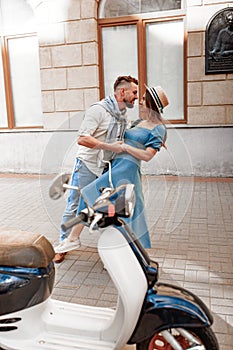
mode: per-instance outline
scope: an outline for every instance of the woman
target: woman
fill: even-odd
[[[127,183],[133,183],[135,187],[136,202],[133,217],[128,221],[132,229],[144,247],[145,248],[151,248],[151,244],[145,214],[144,202],[142,190],[141,171],[140,172],[141,160],[148,161],[152,159],[162,146],[165,146],[165,142],[167,134],[163,119],[161,115],[163,108],[167,106],[169,102],[163,89],[159,86],[150,88],[146,86],[146,91],[140,103],[140,107],[141,119],[139,123],[125,132],[124,141],[121,146],[122,148],[122,153],[116,155],[112,163],[111,172],[112,170],[112,182],[115,187]],[[107,172],[81,190],[91,207],[100,193],[100,188],[109,187],[109,174]],[[73,227],[70,236],[61,243],[55,249],[56,253],[61,253],[76,249],[80,247],[79,236],[84,225],[80,224]],[[81,199],[77,213],[84,208],[84,204]]]

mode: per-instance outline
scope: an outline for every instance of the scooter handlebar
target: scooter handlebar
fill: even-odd
[[[85,221],[86,217],[86,214],[84,213],[80,213],[79,215],[74,218],[71,219],[65,223],[61,225],[62,230],[66,231],[70,228],[78,224],[82,221]]]

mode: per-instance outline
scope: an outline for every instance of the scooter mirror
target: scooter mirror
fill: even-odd
[[[55,178],[50,186],[49,190],[49,194],[50,198],[54,200],[58,199],[65,193],[66,189],[66,188],[63,187],[64,184],[68,184],[70,179],[70,175],[68,174],[62,173],[55,177]]]

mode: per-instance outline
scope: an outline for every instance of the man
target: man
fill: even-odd
[[[77,143],[79,144],[75,165],[71,177],[71,185],[77,186],[81,189],[101,175],[103,171],[105,164],[102,160],[109,160],[113,158],[114,154],[122,152],[121,144],[118,141],[122,140],[126,126],[126,108],[133,108],[135,100],[138,99],[138,80],[130,76],[119,76],[114,83],[114,94],[109,96],[102,100],[94,104],[86,111],[84,119],[79,130]],[[67,205],[63,214],[62,224],[75,217],[79,200],[79,196],[78,192],[74,190],[70,190],[69,196],[67,200]],[[66,253],[56,253],[56,246],[55,249],[54,263],[59,263],[64,260]],[[60,243],[69,235],[71,230],[63,231],[61,227],[60,232]],[[80,241],[76,241],[76,249],[81,246]]]

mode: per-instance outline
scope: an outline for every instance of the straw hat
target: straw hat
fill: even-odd
[[[162,87],[158,86],[154,87],[149,87],[145,85],[147,90],[150,94],[158,109],[160,113],[163,113],[163,110],[169,103],[167,96],[165,92]]]

